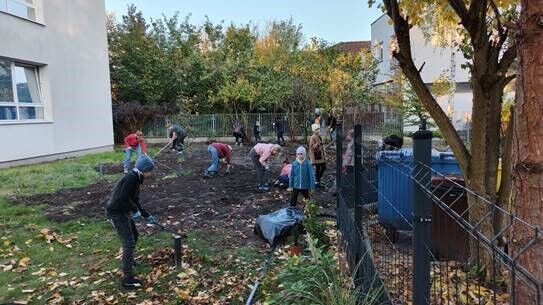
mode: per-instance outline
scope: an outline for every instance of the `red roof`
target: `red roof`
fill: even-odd
[[[340,51],[345,52],[357,54],[358,53],[363,49],[365,49],[369,51],[371,50],[371,42],[369,41],[349,41],[347,42],[343,42],[337,43],[337,44],[333,46]]]

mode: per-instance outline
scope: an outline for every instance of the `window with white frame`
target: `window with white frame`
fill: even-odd
[[[0,11],[2,11],[16,16],[34,21],[37,21],[36,6],[36,0],[0,0]]]
[[[41,95],[39,76],[39,68],[35,66],[24,64],[14,62],[0,59],[0,122],[13,121],[21,121],[44,120],[44,110]]]

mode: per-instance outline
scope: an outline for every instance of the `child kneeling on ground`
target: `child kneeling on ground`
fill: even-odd
[[[290,206],[296,206],[299,193],[302,193],[305,199],[310,200],[310,190],[314,190],[316,185],[314,172],[310,162],[307,160],[306,155],[307,153],[304,147],[300,146],[296,151],[296,160],[292,164],[291,174],[289,180],[289,190],[293,192],[290,201]]]
[[[291,174],[292,165],[293,164],[289,163],[288,159],[285,159],[283,163],[283,164],[280,175],[276,180],[274,183],[275,186],[282,188],[288,188],[290,176]]]

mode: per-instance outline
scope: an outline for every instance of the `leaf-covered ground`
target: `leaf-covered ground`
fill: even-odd
[[[0,303],[15,302],[34,304],[56,303],[61,304],[243,304],[266,250],[266,245],[255,237],[252,231],[256,216],[287,205],[288,192],[276,188],[269,193],[256,193],[255,173],[247,156],[250,147],[234,147],[234,167],[231,175],[205,180],[201,174],[208,165],[209,157],[205,145],[193,145],[182,158],[168,151],[158,158],[159,164],[154,177],[145,182],[141,196],[142,204],[163,223],[183,235],[183,267],[176,270],[174,266],[171,234],[139,223],[140,237],[137,249],[139,266],[135,270],[144,281],[146,288],[136,291],[127,291],[119,288],[120,244],[110,224],[104,220],[103,204],[122,168],[119,162],[111,163],[122,158],[120,153],[105,154],[103,159],[91,157],[41,165],[0,171],[0,176],[10,176],[12,187],[1,187],[5,199],[0,199],[0,286],[5,288],[0,291]],[[315,194],[316,201],[325,208],[333,207],[335,201],[328,192],[320,191]],[[103,167],[104,177],[98,173],[99,163],[108,163]],[[57,175],[49,172],[60,168],[67,175]],[[78,180],[78,184],[70,184],[71,175]],[[286,149],[293,154],[295,146]],[[30,175],[24,181],[19,175]],[[281,160],[276,165],[278,173]]]

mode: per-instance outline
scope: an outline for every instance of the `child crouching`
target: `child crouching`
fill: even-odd
[[[288,187],[292,166],[291,162],[290,164],[287,158],[283,162],[283,164],[280,175],[275,181],[274,184],[277,187],[286,189]]]

